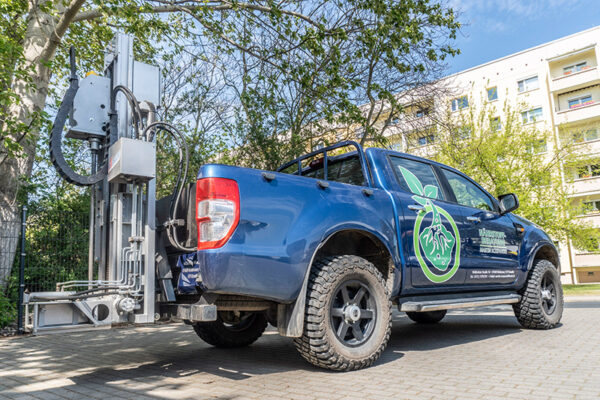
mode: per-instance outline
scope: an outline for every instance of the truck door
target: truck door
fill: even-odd
[[[408,158],[390,155],[390,161],[398,182],[398,190],[392,191],[397,203],[402,207],[404,216],[401,220],[401,240],[406,260],[407,271],[406,278],[410,278],[410,285],[404,285],[405,294],[412,291],[419,292],[418,287],[439,287],[439,291],[448,290],[457,285],[463,285],[465,278],[465,272],[461,267],[461,233],[463,220],[460,208],[457,204],[448,201],[438,178],[431,164]]]
[[[465,284],[469,285],[510,284],[516,280],[518,267],[518,254],[520,238],[516,228],[511,219],[508,215],[500,215],[497,203],[491,196],[467,177],[445,168],[439,168],[443,176],[447,181],[459,206],[464,217],[463,242],[463,266],[466,271]]]

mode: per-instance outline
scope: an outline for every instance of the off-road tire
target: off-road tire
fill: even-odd
[[[413,321],[418,323],[427,324],[431,324],[440,322],[445,316],[448,310],[437,310],[439,311],[419,312],[406,312],[407,316]]]
[[[514,312],[519,322],[523,327],[531,329],[550,329],[556,327],[561,319],[564,305],[563,292],[558,272],[555,266],[549,260],[536,260],[524,288],[520,293],[522,297],[520,302],[513,305]],[[547,311],[543,304],[544,300],[542,296],[542,285],[544,278],[553,284],[555,296],[555,306],[551,312]]]
[[[208,344],[221,348],[227,348],[244,347],[249,345],[256,341],[263,333],[268,325],[267,320],[263,313],[254,313],[247,316],[251,320],[246,320],[236,325],[234,324],[229,325],[224,322],[219,312],[216,321],[195,323],[194,322],[193,327],[197,335]]]
[[[368,367],[380,357],[388,342],[391,330],[391,309],[392,305],[385,281],[382,275],[373,264],[360,257],[347,255],[320,259],[312,267],[308,283],[303,335],[293,341],[296,347],[304,359],[316,366],[337,371],[350,371]],[[367,298],[371,308],[372,320],[367,322],[369,334],[363,337],[363,342],[351,347],[338,337],[334,327],[335,323],[341,324],[346,320],[342,317],[332,315],[334,304],[338,304],[340,289],[352,284],[365,285],[368,292]],[[353,303],[358,297],[358,289],[350,303],[344,304],[364,304],[359,301]],[[368,319],[366,311],[362,310],[363,318]],[[355,335],[353,331],[349,335]]]

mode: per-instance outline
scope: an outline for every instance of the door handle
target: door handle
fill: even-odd
[[[408,205],[408,209],[409,209],[418,213],[424,211],[424,207],[419,205]]]
[[[469,216],[468,215],[467,220],[474,223],[480,223],[481,221],[481,219],[479,217]]]

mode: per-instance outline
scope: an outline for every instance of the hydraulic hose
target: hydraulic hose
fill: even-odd
[[[173,194],[171,198],[169,210],[169,222],[166,227],[167,236],[171,245],[181,251],[190,252],[197,250],[195,248],[182,246],[177,237],[176,215],[175,214],[179,204],[183,187],[186,181],[189,164],[189,154],[187,144],[183,135],[176,127],[166,122],[159,121],[148,125],[144,131],[143,136],[148,137],[148,141],[153,141],[156,129],[166,131],[174,138],[178,146],[180,158],[177,180],[173,190]]]
[[[66,120],[73,107],[73,102],[79,87],[79,83],[76,71],[75,60],[75,50],[71,46],[70,53],[70,68],[71,72],[70,79],[70,85],[66,92],[58,111],[53,124],[50,137],[50,156],[53,164],[62,178],[71,183],[81,186],[88,186],[99,182],[107,175],[107,163],[105,160],[94,174],[86,176],[76,173],[67,162],[64,157],[62,150],[62,134]]]
[[[138,102],[135,96],[132,91],[128,88],[122,85],[117,85],[113,90],[112,95],[111,104],[114,104],[116,99],[116,95],[119,91],[123,93],[127,99],[132,109],[133,120],[136,137],[138,140],[140,131],[143,127],[143,121],[142,112]]]

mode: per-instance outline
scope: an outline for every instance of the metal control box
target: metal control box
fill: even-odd
[[[155,143],[122,137],[109,148],[108,173],[108,181],[112,183],[120,183],[143,182],[155,178],[156,171],[155,167],[156,163],[156,147]]]
[[[133,61],[133,81],[132,90],[137,100],[141,102],[145,101],[150,102],[155,105],[161,105],[160,92],[160,69],[155,66],[136,61]]]
[[[69,122],[70,128],[66,137],[86,140],[90,137],[106,137],[109,120],[110,96],[110,87],[111,83],[109,78],[91,74],[80,81],[78,90],[74,98],[72,111],[69,116]]]

